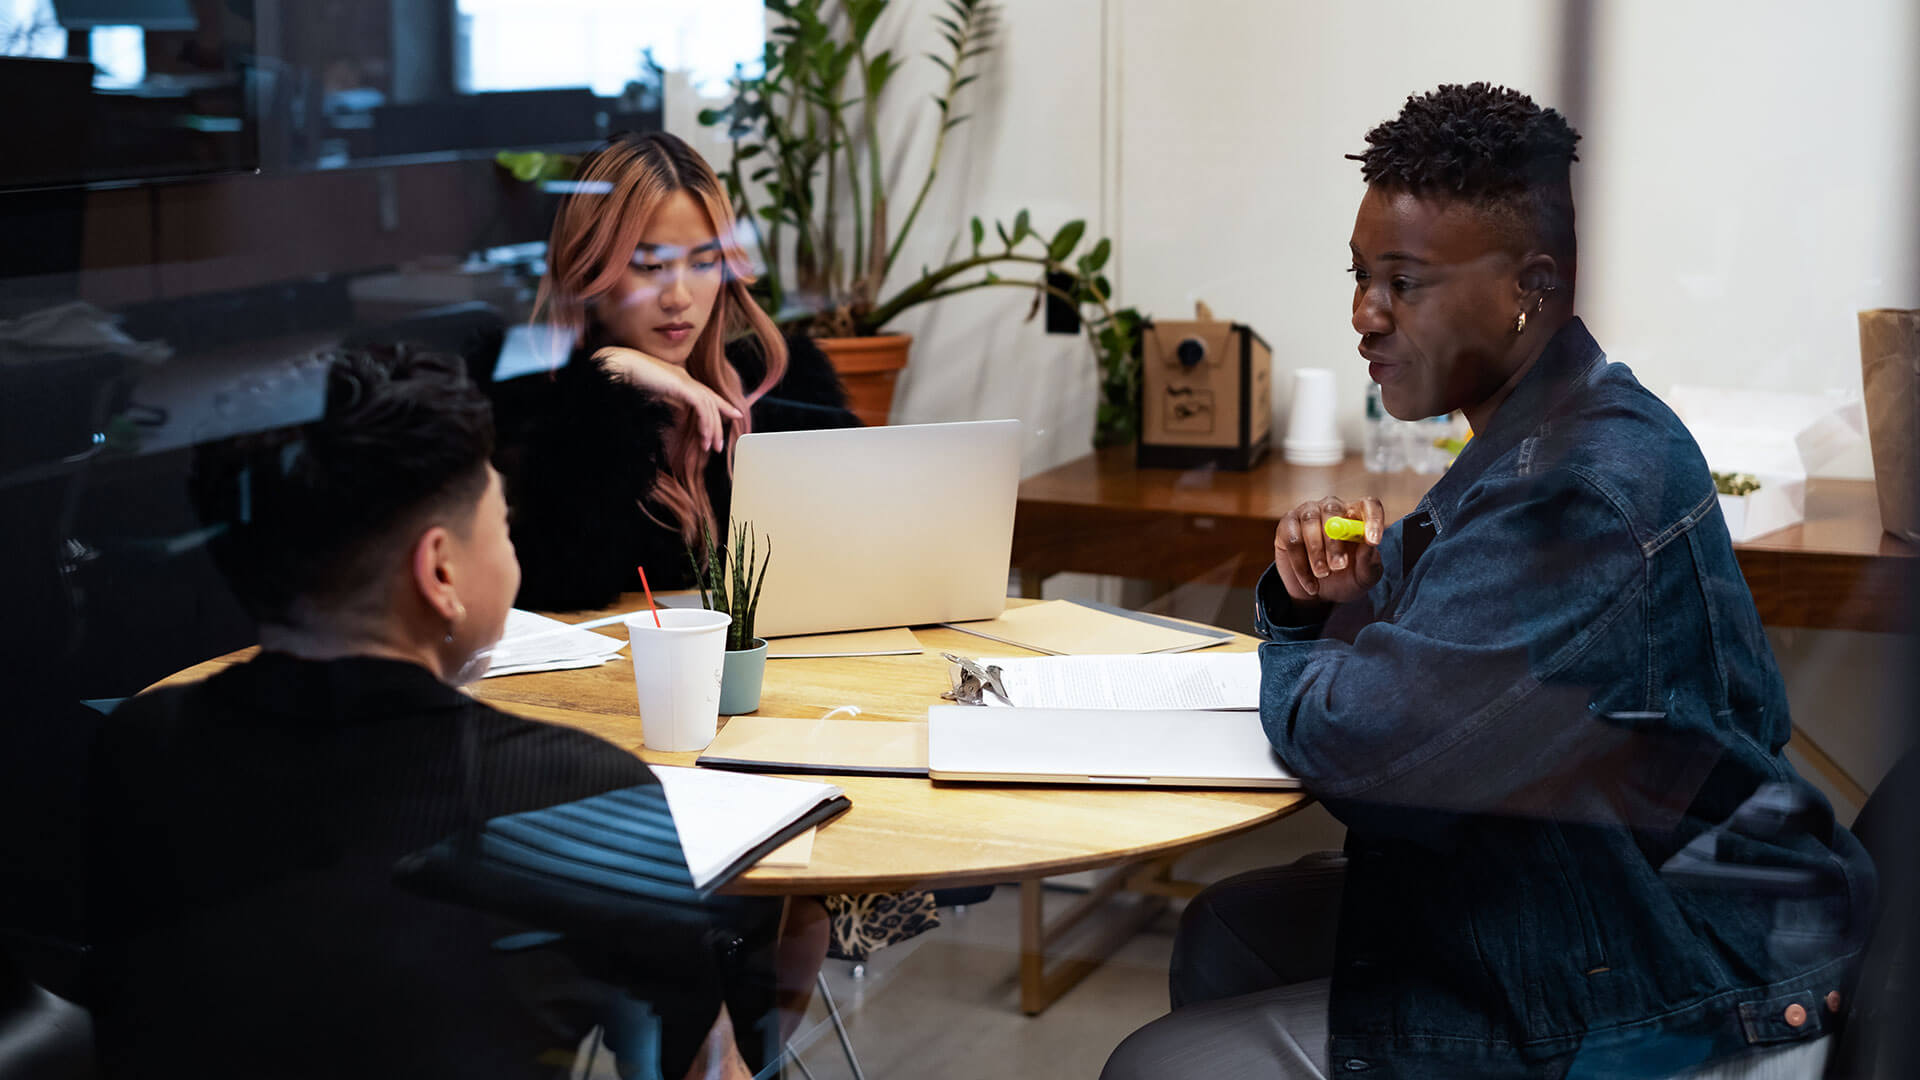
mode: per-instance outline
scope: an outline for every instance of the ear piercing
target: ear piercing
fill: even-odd
[[[1527,321],[1527,313],[1523,310],[1517,315],[1513,331],[1517,334],[1524,332]],[[1536,314],[1543,310],[1545,297],[1544,293],[1553,291],[1553,286],[1547,286],[1542,295],[1537,300],[1535,310]]]

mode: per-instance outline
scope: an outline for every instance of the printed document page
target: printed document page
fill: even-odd
[[[1259,706],[1260,670],[1257,652],[1223,654],[1103,655],[1002,658],[981,658],[982,665],[998,665],[1013,705],[1024,708],[1162,710],[1257,710]],[[1008,704],[989,692],[985,703],[1002,708]]]

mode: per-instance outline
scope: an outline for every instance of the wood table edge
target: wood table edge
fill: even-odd
[[[956,888],[992,884],[1007,884],[1097,870],[1153,858],[1174,857],[1218,841],[1285,818],[1313,804],[1313,798],[1302,790],[1286,805],[1264,809],[1248,819],[1163,844],[1150,844],[1097,856],[1079,856],[1040,860],[1014,866],[928,875],[796,877],[798,869],[750,869],[720,891],[730,895],[821,895],[851,893],[894,893],[912,890]]]

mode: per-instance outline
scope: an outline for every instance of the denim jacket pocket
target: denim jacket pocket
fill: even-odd
[[[1546,826],[1548,846],[1553,856],[1567,899],[1569,917],[1575,921],[1586,952],[1581,968],[1589,975],[1604,973],[1610,965],[1591,900],[1568,845],[1558,825],[1550,823]]]

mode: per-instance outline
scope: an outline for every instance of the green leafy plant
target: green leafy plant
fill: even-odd
[[[722,173],[740,221],[750,223],[764,269],[758,287],[761,304],[783,325],[816,337],[870,336],[912,307],[983,288],[1017,288],[1033,293],[1032,319],[1050,295],[1075,306],[1101,367],[1099,443],[1127,441],[1137,427],[1139,313],[1112,309],[1112,286],[1103,273],[1113,248],[1106,238],[1089,241],[1084,220],[1067,221],[1049,234],[1035,227],[1026,209],[989,230],[978,216],[971,219],[963,255],[956,237],[942,266],[921,266],[918,276],[889,292],[904,246],[943,164],[949,133],[970,117],[962,108],[963,93],[980,78],[978,59],[991,50],[999,12],[992,0],[943,0],[930,18],[945,49],[924,55],[944,72],[944,85],[931,98],[935,145],[918,184],[895,193],[883,175],[883,162],[891,159],[877,133],[877,118],[888,84],[907,62],[890,49],[872,50],[870,35],[891,0],[767,0],[766,9],[777,17],[757,73],[736,72],[730,105],[701,112],[702,124],[726,126],[733,157]],[[892,212],[909,189],[914,194],[897,229]]]
[[[1096,328],[1099,385],[1093,441],[1096,448],[1130,444],[1138,439],[1140,422],[1141,338],[1146,319],[1140,312],[1130,307],[1114,311],[1106,323]]]
[[[500,151],[495,154],[495,162],[510,173],[516,180],[536,184],[548,181],[569,179],[574,175],[583,156],[578,154],[556,154],[537,151]]]
[[[764,554],[758,550],[759,538],[753,534],[751,522],[730,521],[731,548],[718,547],[711,530],[702,530],[700,548],[688,547],[688,553],[703,607],[733,616],[727,632],[727,650],[736,652],[751,648],[755,639],[754,624],[762,586],[771,554],[771,540],[767,536]]]

